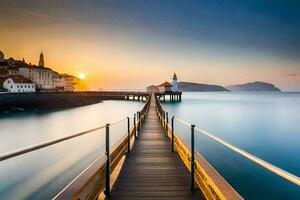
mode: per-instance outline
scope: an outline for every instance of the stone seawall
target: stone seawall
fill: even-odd
[[[110,96],[108,95],[104,96],[96,92],[52,92],[46,93],[40,92],[42,93],[10,93],[0,94],[0,112],[11,111],[34,110],[40,110],[59,109],[76,107],[88,105],[97,103],[103,100],[121,100],[125,98],[122,96]]]

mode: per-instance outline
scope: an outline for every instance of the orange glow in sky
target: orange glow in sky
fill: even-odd
[[[24,58],[28,63],[38,64],[39,52],[43,51],[45,58],[45,65],[56,71],[75,75],[83,72],[88,75],[85,81],[88,89],[96,90],[100,88],[117,89],[143,89],[150,84],[159,84],[165,80],[169,81],[173,73],[177,73],[179,81],[189,81],[226,86],[232,84],[243,83],[253,81],[263,81],[272,83],[284,90],[300,90],[300,70],[298,61],[277,57],[260,52],[228,47],[215,46],[205,42],[195,42],[188,39],[175,38],[164,35],[158,36],[154,33],[136,28],[134,29],[113,25],[99,25],[74,23],[54,24],[43,26],[29,27],[25,26],[17,27],[12,26],[0,31],[0,48],[5,54],[6,58],[13,57],[20,60]]]

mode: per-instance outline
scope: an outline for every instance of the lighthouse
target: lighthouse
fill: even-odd
[[[178,90],[177,80],[177,76],[175,72],[172,79],[172,90],[173,92],[177,92]]]

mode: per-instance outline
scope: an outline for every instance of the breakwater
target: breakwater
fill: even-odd
[[[0,111],[5,112],[29,110],[43,110],[60,109],[76,107],[88,105],[98,103],[104,100],[146,100],[148,93],[132,92],[115,92],[106,91],[94,92],[90,92],[50,92],[28,93],[6,93],[0,95]]]

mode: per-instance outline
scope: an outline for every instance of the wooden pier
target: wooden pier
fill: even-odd
[[[76,93],[88,97],[97,97],[102,100],[123,100],[142,101],[146,101],[151,94],[147,92],[126,91],[86,91],[84,92],[72,92],[72,94]],[[159,100],[165,102],[168,98],[170,102],[180,102],[181,100],[182,92],[178,91],[176,92],[168,91],[166,92],[157,92],[156,91],[155,96],[157,96]]]
[[[106,127],[106,151],[58,194],[52,199],[59,200],[70,199],[74,200],[83,199],[144,199],[197,199],[220,200],[241,200],[243,199],[226,181],[194,148],[194,125],[187,124],[191,129],[191,144],[186,143],[175,131],[174,126],[174,116],[170,125],[168,122],[168,114],[162,108],[157,94],[148,95],[147,101],[143,108],[134,116],[133,123],[133,128],[130,124],[130,118],[127,116],[127,132],[115,144],[111,145],[109,141],[110,128],[114,123],[103,126],[96,130]],[[95,129],[86,132],[77,134],[73,137],[91,132]]]
[[[150,107],[142,129],[132,149],[124,162],[122,169],[112,189],[111,198],[114,199],[177,199],[204,199],[200,191],[191,192],[190,187],[190,173],[181,160],[177,153],[171,152],[171,143],[164,133],[157,115],[156,110],[155,98],[154,95],[151,99]]]

